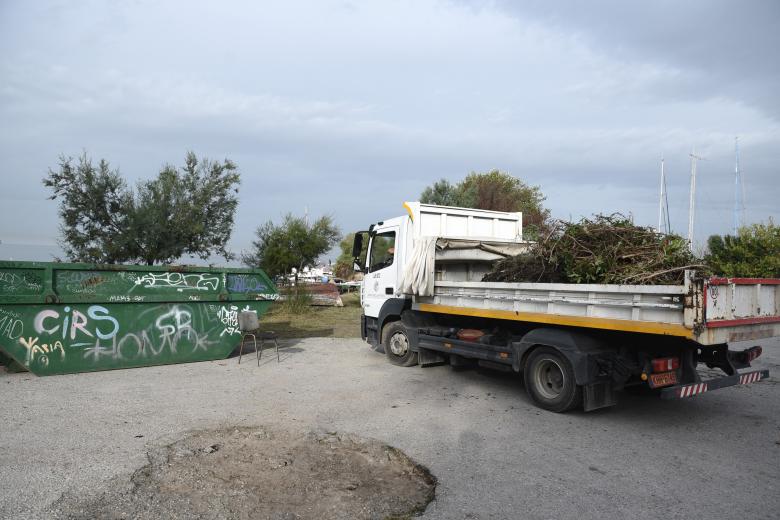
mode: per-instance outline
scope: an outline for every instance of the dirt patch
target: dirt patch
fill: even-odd
[[[396,449],[378,442],[329,432],[288,432],[263,428],[233,428],[193,432],[177,442],[148,452],[149,463],[134,473],[129,481],[117,479],[107,490],[89,498],[79,494],[64,494],[53,506],[55,516],[61,518],[126,518],[149,519],[172,518],[301,519],[349,518],[379,519],[408,517],[423,511],[434,497],[436,480],[427,470]]]

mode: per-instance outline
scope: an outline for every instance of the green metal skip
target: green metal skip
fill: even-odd
[[[241,340],[237,315],[243,310],[255,310],[260,317],[279,296],[276,287],[263,271],[255,269],[152,266],[103,265],[26,262],[0,262],[0,353],[36,375],[50,375],[221,359],[226,358]]]

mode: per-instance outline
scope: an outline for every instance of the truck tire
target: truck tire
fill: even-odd
[[[539,407],[555,412],[564,412],[572,409],[580,405],[582,401],[582,388],[576,384],[573,368],[567,358],[551,347],[540,347],[531,353],[524,366],[524,382],[527,393]]]
[[[386,325],[383,330],[383,345],[385,353],[389,362],[394,365],[406,367],[415,366],[418,362],[418,353],[411,350],[411,346],[406,329],[400,321],[395,321]]]

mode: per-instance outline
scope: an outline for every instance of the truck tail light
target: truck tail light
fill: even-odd
[[[679,358],[675,357],[668,357],[666,358],[656,358],[652,360],[652,369],[654,373],[666,372],[668,371],[675,370],[679,368]]]
[[[743,357],[744,355],[745,362],[749,364],[757,358],[762,354],[762,346],[754,346],[742,352]]]

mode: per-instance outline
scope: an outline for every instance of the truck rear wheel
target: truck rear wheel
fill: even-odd
[[[411,346],[406,329],[400,321],[390,323],[383,328],[383,345],[388,361],[395,365],[407,367],[416,365],[418,361],[418,353],[411,350]]]
[[[536,404],[542,408],[555,412],[564,412],[572,409],[580,405],[582,401],[582,390],[576,383],[573,369],[567,358],[553,348],[547,347],[542,347],[533,351],[525,363],[524,372],[524,383],[527,392]]]

